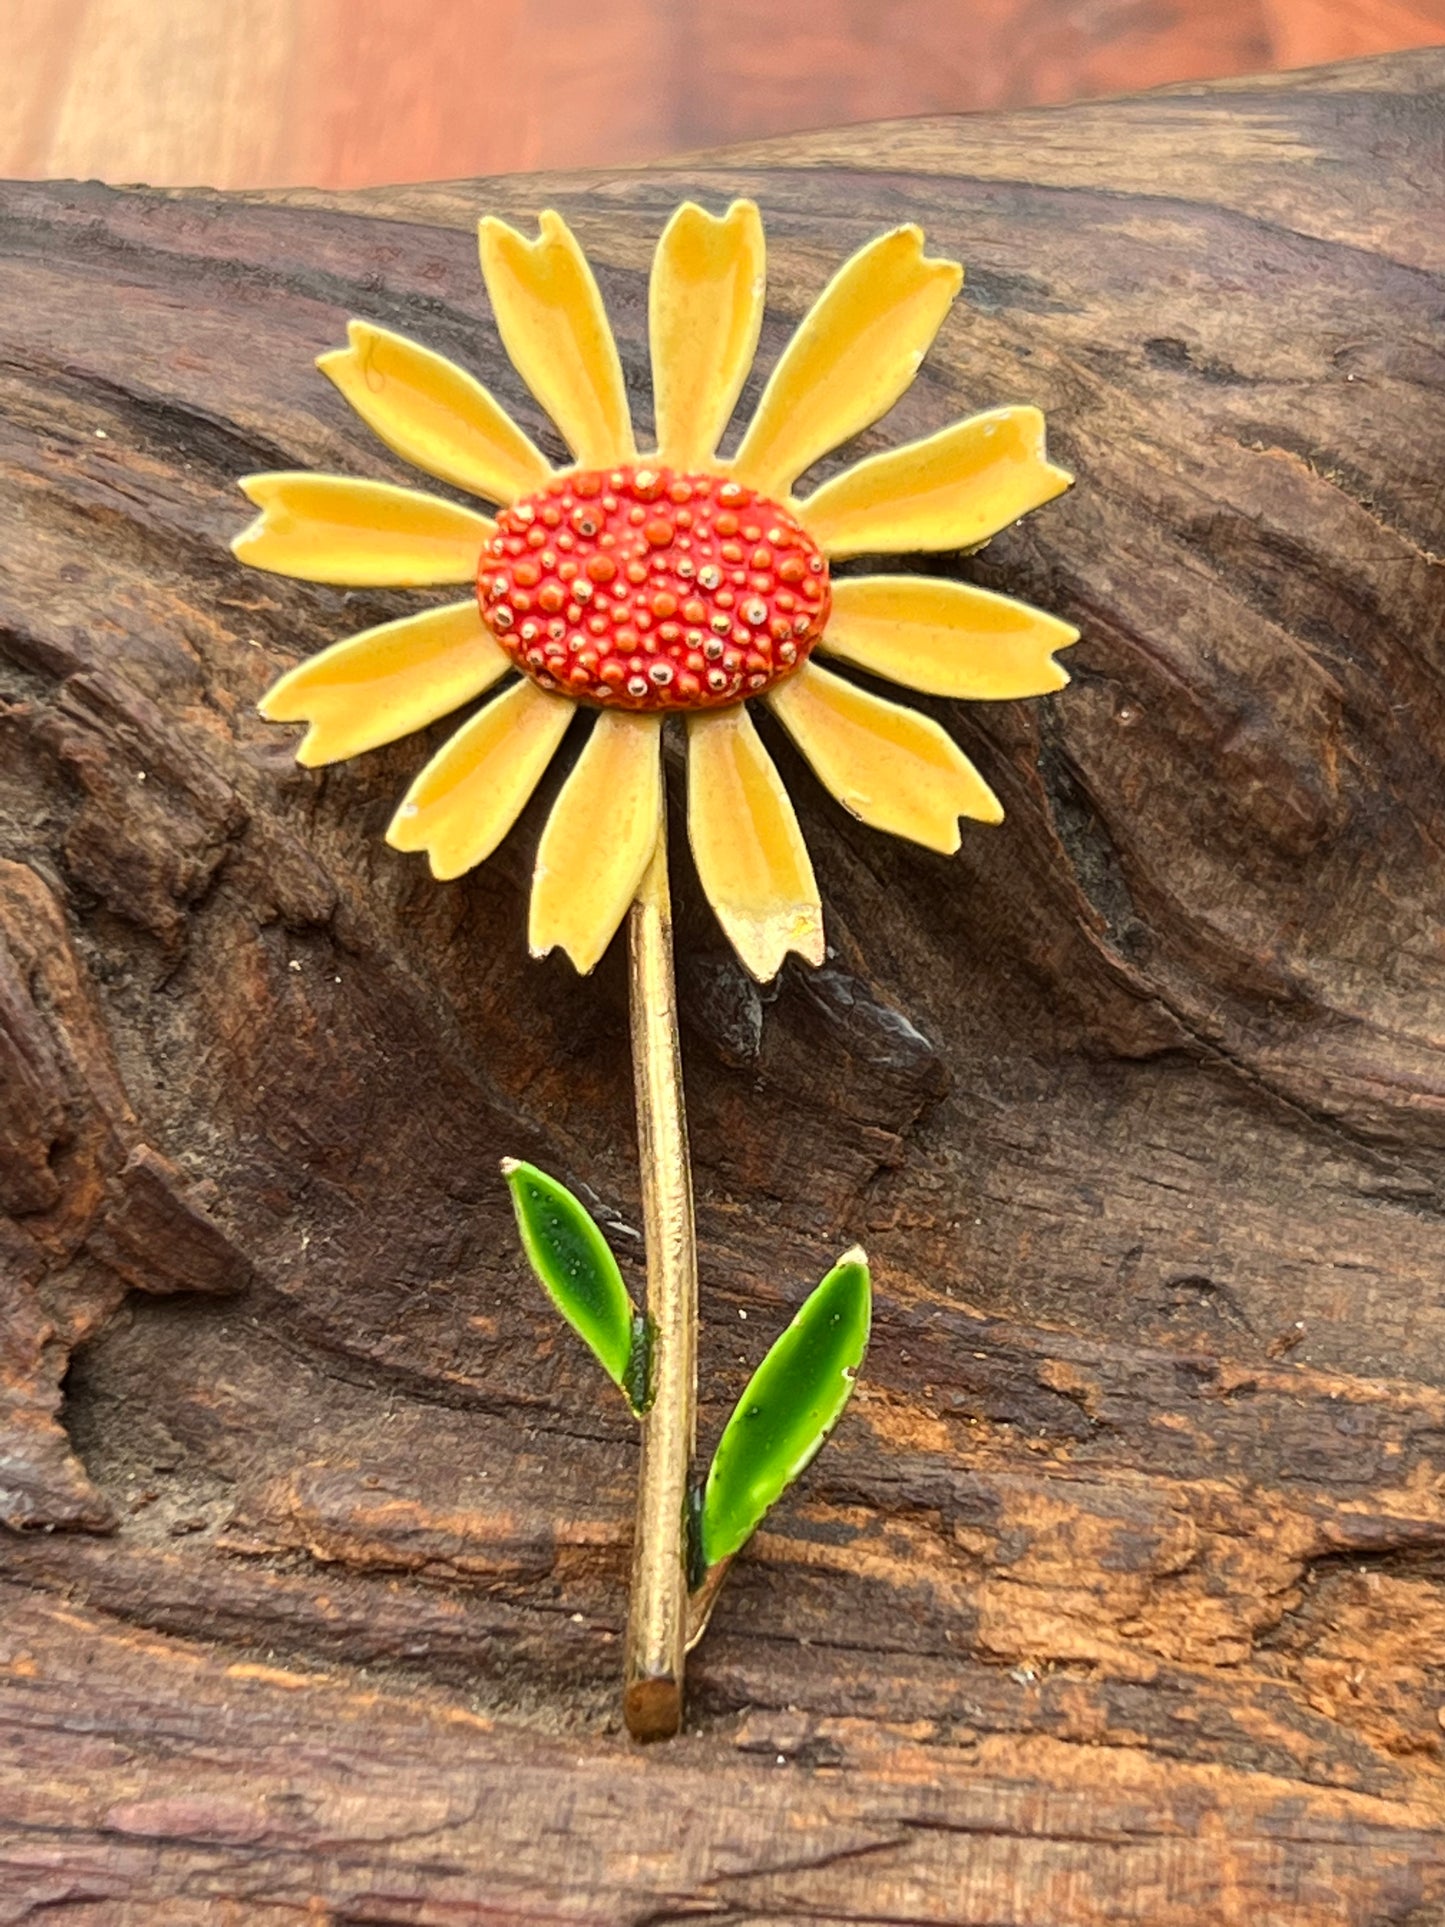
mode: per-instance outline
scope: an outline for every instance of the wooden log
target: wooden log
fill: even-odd
[[[755,1920],[1426,1925],[1445,1917],[1445,1300],[1441,1297],[1445,683],[1440,53],[1039,114],[846,130],[643,171],[337,196],[224,197],[13,185],[0,212],[0,690],[4,1617],[0,1629],[0,1919],[173,1927],[202,1923]],[[739,975],[686,873],[677,876],[703,1281],[702,1432],[708,1445],[769,1336],[844,1241],[868,1242],[880,1295],[866,1379],[837,1438],[737,1565],[694,1667],[691,1731],[642,1756],[614,1717],[635,1455],[632,1426],[524,1274],[495,1160],[531,1156],[597,1198],[625,1255],[638,1252],[622,959],[587,980],[525,958],[522,903],[540,811],[473,877],[441,887],[379,840],[418,745],[307,774],[253,704],[280,667],[408,601],[290,584],[231,563],[243,471],[306,465],[406,479],[310,366],[356,313],[405,330],[477,369],[553,454],[562,451],[499,353],[467,234],[476,213],[563,208],[598,262],[640,420],[646,421],[645,267],[678,197],[759,199],[772,250],[762,369],[836,261],[882,224],[914,217],[971,278],[917,385],[865,449],[1001,401],[1038,400],[1079,489],[954,569],[1057,610],[1083,628],[1072,690],[1035,705],[930,705],[984,767],[1010,814],[948,862],[846,819],[779,745],[824,885],[833,957],[761,994]]]

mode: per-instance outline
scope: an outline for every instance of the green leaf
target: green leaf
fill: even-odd
[[[870,1277],[865,1255],[857,1246],[844,1255],[805,1302],[754,1375],[729,1420],[713,1458],[703,1497],[700,1532],[703,1561],[708,1569],[733,1555],[748,1539],[768,1509],[817,1454],[846,1405],[868,1342],[871,1316]]]
[[[556,1180],[527,1163],[505,1158],[501,1166],[510,1190],[524,1250],[534,1272],[563,1317],[590,1348],[608,1374],[627,1396],[635,1412],[646,1408],[635,1396],[640,1378],[646,1377],[645,1356],[640,1376],[634,1362],[635,1334],[646,1326],[635,1310],[615,1259],[600,1230],[581,1202]]]

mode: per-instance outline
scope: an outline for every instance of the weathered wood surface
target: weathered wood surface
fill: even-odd
[[[725,1919],[1002,1923],[1437,1923],[1445,1918],[1445,1297],[1442,1293],[1445,379],[1444,56],[1009,119],[860,130],[622,176],[506,181],[299,206],[56,187],[4,191],[0,809],[5,1607],[0,1629],[0,1920],[141,1924]],[[620,958],[587,983],[524,958],[522,896],[539,814],[464,885],[438,886],[379,840],[416,745],[311,776],[252,706],[280,666],[406,601],[288,584],[231,565],[237,473],[282,464],[400,474],[309,366],[353,311],[408,330],[477,367],[555,449],[498,353],[466,230],[476,210],[562,205],[594,251],[645,415],[644,265],[666,210],[683,191],[761,200],[773,250],[765,364],[834,261],[883,222],[916,215],[971,279],[919,384],[869,447],[1004,399],[1039,399],[1080,488],[961,567],[1077,620],[1076,685],[1049,703],[941,713],[1005,795],[1010,820],[945,862],[852,824],[783,753],[825,885],[835,960],[761,998],[738,978],[684,874],[682,951],[704,1276],[703,1430],[713,1437],[748,1363],[842,1241],[867,1239],[881,1294],[865,1386],[829,1450],[738,1566],[693,1670],[692,1731],[669,1749],[630,1751],[613,1716],[634,1458],[632,1429],[522,1273],[495,1159],[532,1155],[637,1222]]]

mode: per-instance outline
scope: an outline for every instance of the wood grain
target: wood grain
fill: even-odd
[[[668,1919],[961,1922],[967,1927],[1428,1926],[1445,1911],[1445,1304],[1442,1293],[1445,432],[1439,150],[1445,55],[1056,111],[801,137],[665,168],[361,194],[234,198],[12,185],[0,201],[0,1168],[5,1317],[0,1363],[0,1918],[105,1927]],[[244,573],[226,553],[247,469],[310,465],[405,478],[310,366],[358,312],[473,365],[553,451],[558,446],[497,348],[468,230],[477,212],[562,207],[593,249],[639,415],[646,417],[645,264],[666,212],[682,193],[758,196],[771,236],[763,370],[842,252],[905,212],[970,267],[965,293],[914,389],[862,451],[1007,399],[1042,402],[1077,491],[949,571],[1025,595],[1081,625],[1073,688],[1037,705],[929,706],[979,761],[1010,813],[950,861],[880,838],[841,814],[776,740],[823,881],[833,956],[762,996],[738,974],[683,865],[675,875],[702,1251],[705,1445],[773,1332],[843,1242],[868,1243],[880,1294],[867,1376],[837,1438],[736,1567],[693,1668],[692,1730],[675,1748],[637,1755],[614,1721],[636,1439],[524,1272],[496,1159],[530,1156],[600,1201],[635,1280],[637,1208],[621,956],[588,981],[525,958],[523,900],[540,810],[465,883],[437,886],[379,836],[420,745],[309,774],[252,706],[279,668],[410,603]]]
[[[630,163],[719,143],[862,120],[1040,104],[1272,67],[1297,66],[1445,41],[1445,0],[1143,0],[1115,8],[1078,0],[893,0],[789,0],[562,0],[259,0],[0,0],[8,80],[0,102],[0,175],[242,187],[305,185],[335,188],[535,169]]]

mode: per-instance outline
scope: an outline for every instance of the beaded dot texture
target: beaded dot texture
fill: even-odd
[[[760,694],[804,663],[827,622],[831,599],[827,563],[815,542],[784,507],[726,477],[641,464],[571,472],[498,513],[496,534],[482,554],[476,588],[488,628],[518,667],[542,687],[585,702],[636,711],[716,709]]]

